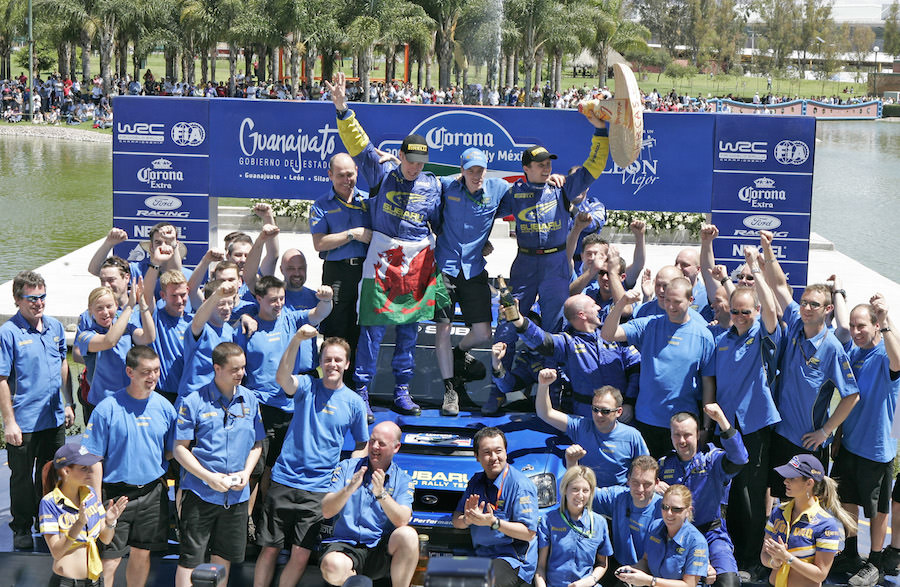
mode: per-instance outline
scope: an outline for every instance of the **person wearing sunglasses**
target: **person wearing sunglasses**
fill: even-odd
[[[591,406],[591,417],[568,415],[552,407],[548,388],[557,378],[557,370],[547,368],[540,371],[538,378],[538,388],[535,403],[536,412],[543,421],[560,431],[566,433],[573,443],[566,452],[568,468],[579,462],[592,469],[596,476],[598,486],[624,485],[629,466],[635,457],[650,453],[640,433],[634,428],[617,420],[621,414],[623,400],[621,392],[614,387],[606,385],[594,390]]]
[[[765,530],[766,534],[760,555],[761,562],[772,570],[768,580],[771,585],[782,587],[797,585],[817,587],[822,585],[831,569],[835,554],[842,548],[843,534],[841,526],[855,531],[856,523],[841,506],[836,482],[825,475],[823,464],[813,455],[799,454],[794,456],[785,464],[774,469],[784,481],[785,493],[789,499],[773,509]]]
[[[637,565],[626,565],[618,568],[615,573],[620,580],[630,585],[642,587],[696,587],[699,581],[707,577],[708,555],[706,540],[691,522],[693,514],[692,495],[689,489],[683,485],[672,485],[665,490],[661,504],[662,518],[652,522],[644,544],[645,555]]]
[[[607,521],[600,515],[592,511],[592,502],[596,487],[596,480],[592,469],[578,465],[567,469],[560,482],[560,507],[543,516],[538,526],[538,562],[534,580],[535,587],[593,587],[598,584],[608,569],[608,557],[614,553],[607,529]]]
[[[180,557],[175,579],[175,587],[190,587],[192,569],[203,563],[206,550],[211,552],[210,562],[225,566],[227,577],[231,564],[243,562],[247,540],[249,479],[262,451],[262,442],[265,437],[257,398],[253,392],[240,384],[244,376],[246,361],[243,350],[233,342],[222,342],[212,351],[213,381],[201,389],[179,398],[176,407],[178,416],[175,427],[174,456],[184,471],[181,483],[182,496],[180,514]]]
[[[779,374],[774,395],[778,400],[777,407],[782,419],[776,426],[769,454],[771,462],[783,462],[800,453],[814,454],[823,464],[828,465],[828,450],[833,434],[844,421],[859,399],[859,389],[847,354],[840,342],[825,325],[826,315],[834,309],[831,286],[823,284],[812,284],[805,287],[798,303],[792,298],[793,292],[772,248],[772,232],[759,231],[766,280],[773,289],[777,303],[784,309],[783,320],[785,324],[784,339],[779,360]],[[769,486],[773,497],[784,497],[784,485],[773,469],[769,476]],[[842,397],[833,411],[829,409],[835,391]]]
[[[14,276],[12,291],[18,312],[0,327],[0,414],[3,420],[10,475],[10,526],[13,531],[13,546],[17,549],[33,549],[32,529],[38,512],[38,503],[43,494],[39,473],[44,464],[52,459],[55,452],[64,443],[65,429],[74,423],[73,401],[66,358],[66,344],[64,328],[60,321],[44,314],[46,306],[46,285],[42,276],[32,271],[24,271]]]
[[[742,529],[734,534],[735,554],[739,568],[757,574],[767,571],[759,568],[758,551],[766,521],[766,492],[769,469],[769,451],[773,426],[781,420],[772,395],[782,333],[777,317],[774,294],[762,276],[756,246],[744,247],[746,263],[753,275],[758,275],[751,288],[743,287],[733,288],[728,303],[732,326],[717,337],[714,364],[717,403],[726,417],[740,432],[749,456],[748,464],[732,479],[731,496],[727,513],[729,527]]]
[[[674,450],[660,461],[660,486],[664,488],[670,485],[681,484],[686,486],[697,501],[694,513],[694,521],[697,528],[704,536],[708,545],[710,565],[716,570],[715,585],[723,587],[736,587],[740,582],[734,554],[734,547],[723,517],[723,506],[727,505],[731,479],[747,464],[748,456],[741,435],[730,423],[717,403],[709,403],[704,406],[704,412],[721,430],[721,449],[709,444],[701,451],[698,442],[698,420],[692,413],[682,412],[674,415],[670,420],[671,440]]]

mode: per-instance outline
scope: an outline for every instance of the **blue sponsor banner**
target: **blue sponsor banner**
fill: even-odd
[[[113,171],[113,183],[117,191],[123,191],[180,194],[208,194],[209,182],[209,159],[205,157],[183,157],[175,155],[141,154],[118,155]]]
[[[113,149],[114,155],[131,152],[136,153],[167,153],[208,155],[210,138],[208,100],[199,98],[174,99],[169,97],[120,96],[115,98],[115,119],[113,137]]]
[[[211,176],[210,195],[228,197],[316,198],[328,189],[327,163],[332,155],[345,150],[337,133],[335,111],[330,103],[302,102],[249,102],[238,100],[214,100],[210,102],[210,121],[215,137],[210,147],[217,172]],[[404,137],[414,132],[425,136],[431,150],[428,169],[441,176],[458,172],[461,152],[474,145],[487,152],[491,172],[509,179],[522,174],[521,152],[530,145],[543,144],[560,158],[554,162],[555,171],[565,174],[572,165],[581,165],[588,153],[593,127],[576,111],[493,108],[466,108],[356,104],[352,106],[372,143],[383,150],[396,153]],[[715,120],[711,115],[677,116],[649,113],[645,115],[644,139],[640,159],[623,171],[610,161],[606,170],[591,189],[592,196],[601,199],[610,209],[708,211],[711,186],[711,140]]]
[[[795,287],[806,283],[810,224],[815,137],[815,119],[801,117],[717,115],[714,140],[713,185],[711,201],[712,221],[719,229],[720,236],[713,243],[716,260],[732,270],[743,262],[743,247],[749,244],[758,245],[760,229],[773,232],[773,252]]]
[[[205,215],[208,211],[209,201],[207,195],[161,194],[152,194],[120,191],[114,193],[116,205],[114,216],[152,222],[185,220],[189,219],[206,221]]]
[[[815,121],[805,117],[783,116],[760,116],[749,120],[740,116],[723,114],[716,116],[715,151],[714,170],[763,171],[799,173],[813,173],[815,133]]]

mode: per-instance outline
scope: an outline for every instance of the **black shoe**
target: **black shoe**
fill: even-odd
[[[465,382],[469,382],[481,380],[485,378],[487,374],[485,366],[469,353],[461,350],[457,347],[453,347],[454,367],[454,375],[458,376]]]
[[[837,573],[845,573],[850,575],[854,575],[866,565],[866,561],[860,557],[858,553],[846,554],[844,550],[834,558],[831,570]]]
[[[19,550],[34,550],[34,540],[31,532],[27,531],[16,531],[14,535],[13,542],[14,549]]]
[[[880,566],[883,572],[888,575],[896,575],[898,571],[898,566],[900,566],[900,549],[889,546],[884,549]]]

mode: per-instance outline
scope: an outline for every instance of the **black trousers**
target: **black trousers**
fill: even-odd
[[[11,517],[10,528],[15,532],[30,532],[36,519],[39,501],[44,495],[41,476],[43,466],[54,458],[56,450],[63,445],[65,438],[64,425],[54,428],[22,434],[23,443],[19,446],[7,445],[8,461],[11,472],[10,479],[10,511]]]
[[[771,445],[772,427],[766,427],[748,434],[742,434],[743,441],[749,455],[749,461],[732,481],[727,512],[727,525],[735,547],[734,554],[739,568],[745,569],[758,562],[760,545],[763,540],[766,521],[766,494],[770,465],[769,457]]]
[[[355,356],[360,332],[357,313],[358,287],[362,277],[362,260],[356,265],[351,265],[344,261],[324,261],[322,283],[331,287],[334,292],[332,313],[322,322],[320,330],[324,337],[340,337],[347,341],[351,348],[351,362]],[[346,370],[345,381],[352,381],[353,368]]]

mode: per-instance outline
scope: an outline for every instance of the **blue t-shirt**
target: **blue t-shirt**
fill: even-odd
[[[245,385],[255,392],[261,403],[289,413],[294,410],[294,401],[285,394],[276,380],[276,374],[280,360],[292,337],[301,326],[308,323],[308,310],[282,310],[276,320],[269,321],[258,318],[258,330],[248,338],[241,330],[234,333],[234,342],[244,349],[247,363],[246,368]],[[312,370],[317,366],[318,360],[315,339],[309,339],[301,342],[296,358],[294,373],[301,373]]]
[[[613,547],[616,560],[621,564],[634,565],[643,558],[645,541],[651,522],[661,518],[661,495],[653,493],[649,504],[643,508],[635,507],[629,488],[620,486],[596,488],[593,505],[594,511],[609,518],[611,522]]]
[[[64,412],[60,396],[62,382],[61,369],[66,360],[66,344],[64,328],[57,319],[47,316],[42,316],[42,331],[35,330],[18,311],[13,317],[0,326],[0,376],[7,377],[15,419],[23,434],[59,427],[64,423]]]
[[[701,396],[701,376],[711,374],[715,343],[704,322],[691,313],[690,318],[685,324],[675,324],[665,315],[634,319],[622,326],[629,343],[635,345],[641,352],[642,360],[639,399],[636,405],[636,418],[643,423],[668,429],[671,415],[683,411],[697,414]]]
[[[217,473],[228,474],[240,473],[244,470],[248,456],[255,443],[264,439],[265,435],[257,400],[252,392],[243,386],[237,386],[230,402],[218,389],[213,381],[201,389],[180,398],[176,405],[177,416],[174,440],[193,441],[190,450],[193,455],[206,470]],[[182,489],[192,491],[205,502],[221,505],[231,505],[247,501],[250,496],[249,483],[240,491],[218,492],[184,469],[181,485]]]
[[[166,452],[171,450],[176,414],[174,407],[160,394],[153,391],[147,399],[139,400],[128,394],[127,389],[122,389],[97,404],[83,435],[82,446],[90,453],[104,457],[103,466],[103,483],[125,483],[133,485],[144,485],[162,477],[168,469]]]
[[[771,391],[777,370],[777,351],[782,336],[779,325],[772,334],[767,334],[761,320],[757,319],[743,336],[733,326],[716,339],[716,351],[713,365],[716,378],[716,400],[728,420],[746,434],[751,433],[779,422],[781,418],[776,408]]]
[[[565,520],[559,509],[554,509],[541,518],[537,531],[538,548],[550,547],[545,576],[548,587],[566,587],[571,583],[593,572],[597,555],[609,556],[613,554],[613,550],[608,533],[606,521],[601,515],[586,509],[578,520],[569,520],[567,511]]]
[[[281,484],[313,492],[324,492],[329,490],[335,466],[339,461],[345,436],[349,432],[357,443],[367,441],[369,437],[365,405],[360,396],[345,386],[332,390],[326,388],[320,379],[313,379],[307,375],[293,376],[298,388],[293,398],[294,404],[293,415],[285,439],[282,451],[272,469],[272,480]]]
[[[315,234],[327,234],[344,233],[353,228],[371,228],[371,221],[368,209],[368,193],[355,189],[350,201],[346,202],[334,192],[333,187],[329,192],[316,200],[310,209],[310,233]],[[357,240],[352,240],[336,248],[318,253],[321,259],[331,261],[362,257],[366,256],[368,245]]]
[[[171,316],[165,309],[165,300],[158,300],[153,315],[156,332],[156,336],[151,345],[160,357],[160,377],[157,388],[162,391],[173,394],[177,393],[184,366],[185,332],[190,328],[191,316],[186,313],[179,316]]]
[[[568,422],[566,433],[573,442],[582,446],[588,452],[579,463],[590,468],[596,473],[598,487],[607,487],[613,485],[624,485],[631,462],[638,456],[650,454],[648,448],[640,433],[635,428],[617,421],[611,432],[607,434],[601,433],[596,427],[592,418],[571,415],[566,418]]]
[[[852,453],[870,460],[883,463],[893,460],[896,454],[897,444],[891,435],[900,382],[900,373],[891,371],[889,358],[882,340],[871,349],[863,349],[851,343],[847,344],[851,367],[855,376],[860,394],[859,400],[842,425],[842,446]]]
[[[340,462],[334,470],[329,491],[336,492],[349,484],[354,474],[363,466],[368,467],[361,486],[351,495],[342,509],[335,517],[332,538],[324,541],[326,543],[339,541],[374,548],[384,536],[389,536],[394,526],[371,490],[372,469],[368,458],[352,458]],[[400,506],[412,508],[414,495],[414,483],[409,475],[393,461],[386,471],[384,489]]]
[[[289,310],[310,310],[316,307],[319,301],[316,297],[316,291],[304,286],[301,290],[295,290],[285,289],[285,304],[284,309]]]
[[[648,561],[650,574],[660,578],[681,580],[685,574],[701,577],[707,577],[708,561],[708,547],[705,537],[689,521],[685,521],[674,537],[668,538],[668,530],[663,520],[659,519],[652,522],[645,543],[645,551]]]
[[[199,338],[195,338],[190,328],[185,332],[184,357],[184,366],[181,379],[178,388],[178,396],[183,397],[208,385],[214,379],[214,370],[212,362],[212,353],[216,346],[223,342],[233,342],[234,336],[234,330],[227,322],[220,327],[216,327],[207,322],[203,327]]]
[[[478,495],[481,501],[485,502],[485,512],[491,511],[500,520],[523,523],[530,530],[537,531],[539,511],[535,484],[516,468],[507,465],[506,469],[492,481],[482,472],[477,473],[470,478],[466,490],[458,502],[456,512],[463,512],[469,495]],[[487,526],[472,525],[470,528],[472,540],[477,555],[481,557],[499,558],[509,563],[512,568],[517,570],[518,576],[527,583],[532,581],[537,562],[537,544],[535,539],[528,542],[512,538]]]
[[[485,261],[482,250],[490,235],[497,209],[510,186],[507,182],[499,178],[485,178],[482,189],[474,195],[468,190],[463,179],[454,177],[442,177],[443,198],[442,229],[436,240],[435,255],[437,266],[442,272],[454,277],[461,273],[466,280],[483,273],[485,266]]]
[[[90,322],[82,329],[80,324],[76,336],[75,343],[84,358],[90,355],[95,356],[95,367],[90,383],[90,390],[88,394],[88,402],[96,406],[105,398],[130,384],[130,380],[125,371],[125,358],[128,352],[133,345],[132,338],[134,331],[141,327],[140,318],[140,313],[132,311],[129,321],[124,332],[114,347],[93,354],[88,350],[90,341],[99,334],[106,334],[109,329],[100,326],[91,318]],[[120,319],[121,310],[116,315],[116,320]]]
[[[842,398],[859,392],[847,355],[838,339],[826,328],[810,339],[806,338],[798,304],[792,301],[784,311],[783,321],[787,324],[779,364],[780,374],[778,379],[775,401],[782,419],[776,426],[776,432],[797,446],[802,446],[802,436],[821,428],[829,417],[831,400],[835,389]]]

